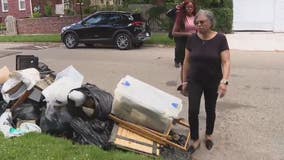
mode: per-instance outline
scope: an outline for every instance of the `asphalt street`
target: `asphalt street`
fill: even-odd
[[[279,160],[284,160],[284,69],[284,52],[280,51],[259,51],[231,50],[232,69],[228,93],[223,99],[218,99],[216,125],[215,127],[214,138],[215,145],[211,151],[207,151],[203,143],[200,149],[193,154],[193,158],[199,160]],[[180,117],[187,119],[187,98],[179,94],[176,90],[179,80],[179,69],[175,68],[173,64],[173,48],[163,47],[152,47],[148,46],[137,49],[122,51],[110,48],[87,48],[83,47],[76,49],[67,49],[62,45],[47,45],[47,47],[41,47],[46,45],[36,45],[40,47],[27,47],[27,45],[33,46],[33,44],[9,44],[0,44],[0,67],[7,65],[11,70],[15,69],[15,54],[32,54],[38,56],[40,60],[45,63],[52,69],[58,72],[71,65],[72,65],[85,76],[85,82],[92,83],[112,94],[119,80],[126,75],[130,75],[169,93],[179,97],[183,100],[184,105]],[[202,100],[200,115],[200,138],[204,139],[205,123],[205,117],[204,104]]]

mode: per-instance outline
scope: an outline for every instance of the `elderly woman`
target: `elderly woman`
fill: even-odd
[[[216,103],[218,96],[222,98],[226,93],[229,82],[230,66],[230,54],[228,44],[225,35],[212,30],[215,24],[214,16],[212,12],[207,10],[200,10],[196,15],[194,21],[197,28],[197,33],[189,37],[187,43],[185,54],[185,58],[183,66],[183,75],[184,79],[182,85],[182,92],[184,95],[188,95],[189,103],[189,121],[191,133],[191,138],[192,142],[189,148],[189,152],[192,153],[200,146],[199,131],[199,121],[198,117],[200,108],[200,102],[202,94],[204,94],[206,115],[206,119],[205,146],[209,151],[213,146],[213,140],[212,136],[214,128],[215,118],[216,114],[215,113]]]

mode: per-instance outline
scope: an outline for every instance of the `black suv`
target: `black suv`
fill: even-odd
[[[138,47],[142,46],[144,41],[150,38],[151,35],[149,27],[143,19],[140,14],[134,14],[126,12],[114,11],[100,11],[93,14],[85,18],[81,21],[68,26],[63,27],[61,31],[61,38],[63,42],[67,48],[75,48],[79,43],[83,43],[87,46],[91,46],[95,43],[112,44],[116,47],[123,50],[129,49],[133,47]]]

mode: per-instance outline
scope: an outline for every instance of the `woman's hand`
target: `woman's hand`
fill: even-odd
[[[185,96],[188,96],[188,83],[186,82],[187,83],[183,83],[182,86],[181,94]]]
[[[227,85],[226,85],[222,83],[221,82],[218,89],[219,97],[222,98],[225,96],[225,95],[227,91]]]
[[[178,10],[182,9],[183,5],[184,7],[184,2],[181,3],[177,5],[176,6],[177,11]]]
[[[184,1],[177,5],[176,4],[176,9],[179,10],[183,8],[189,1],[188,0],[184,0]]]

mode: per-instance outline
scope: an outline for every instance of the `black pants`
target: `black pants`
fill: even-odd
[[[206,118],[206,135],[210,135],[213,133],[216,114],[215,111],[216,107],[216,103],[218,95],[217,90],[218,92],[218,89],[219,83],[207,84],[209,83],[204,82],[190,81],[189,84],[189,94],[188,98],[189,102],[189,112],[188,117],[190,126],[191,136],[191,140],[195,140],[199,139],[199,120],[198,115],[199,117],[200,104],[202,93],[204,93],[205,102]]]
[[[175,57],[174,59],[175,63],[179,63],[183,64],[184,59],[185,55],[185,49],[187,41],[187,38],[185,37],[176,37],[174,38],[175,42]]]

